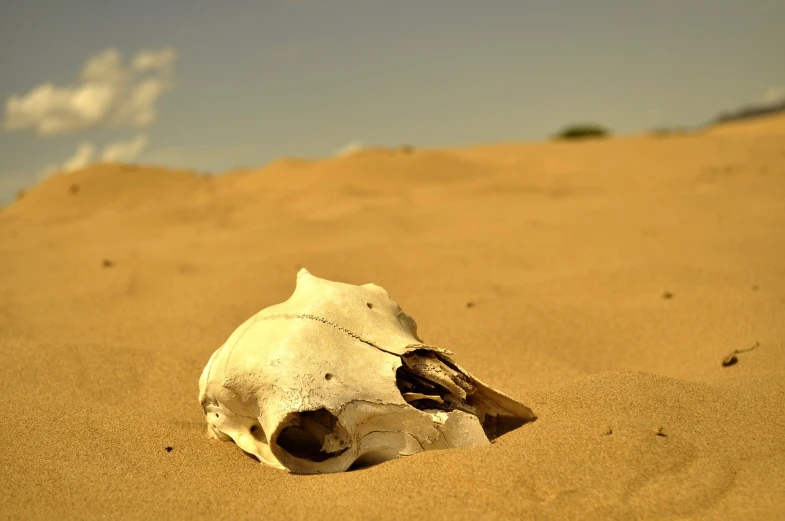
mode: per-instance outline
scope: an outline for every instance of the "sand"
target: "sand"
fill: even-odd
[[[258,170],[208,177],[145,166],[101,165],[49,178],[0,213],[0,376],[6,401],[2,424],[0,518],[26,519],[785,519],[785,118],[777,117],[692,135],[665,137],[638,136],[586,142],[491,145],[451,150],[367,150],[348,157],[319,161],[281,160]],[[197,398],[199,374],[213,351],[250,315],[290,296],[298,268],[332,280],[383,285],[417,322],[424,341],[452,349],[464,368],[532,407],[540,418],[484,447],[429,452],[338,475],[298,476],[262,466],[232,444],[209,440]],[[735,365],[722,367],[726,354],[757,344],[757,349],[738,354]]]

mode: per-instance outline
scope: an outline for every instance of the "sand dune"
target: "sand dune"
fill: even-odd
[[[0,371],[8,409],[1,428],[4,491],[0,498],[0,517],[22,519],[119,518],[330,519],[785,519],[785,159],[782,137],[785,119],[770,118],[695,135],[627,138],[592,142],[487,145],[455,150],[373,150],[322,161],[280,161],[260,169],[210,177],[143,166],[101,165],[47,179],[0,213]],[[424,341],[452,349],[466,369],[532,407],[540,418],[485,448],[430,452],[339,475],[296,476],[262,466],[230,444],[207,440],[197,397],[197,379],[209,356],[241,322],[263,307],[287,299],[300,266],[328,279],[383,285],[417,322]],[[722,367],[724,356],[757,343],[758,348],[738,355],[736,365]]]
[[[753,118],[724,123],[708,130],[710,133],[716,135],[731,135],[748,134],[753,136],[766,134],[771,135],[777,135],[781,136],[785,135],[785,114],[780,113],[768,114]]]

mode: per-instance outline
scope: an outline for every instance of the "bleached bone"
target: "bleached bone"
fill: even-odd
[[[317,278],[303,268],[298,272],[295,291],[288,300],[260,311],[234,331],[223,346],[212,355],[201,375],[199,397],[211,437],[233,443],[268,465],[298,473],[321,473],[346,471],[350,466],[371,464],[427,450],[482,445],[536,417],[528,407],[478,380],[453,360],[451,351],[423,343],[417,334],[417,325],[390,297],[386,290],[372,283],[358,286]]]

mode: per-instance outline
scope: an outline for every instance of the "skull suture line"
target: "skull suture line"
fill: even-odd
[[[210,437],[232,442],[267,465],[297,473],[343,472],[354,464],[367,465],[426,450],[482,445],[536,417],[528,407],[481,382],[453,361],[451,351],[421,343],[416,324],[389,296],[386,290],[372,283],[358,286],[321,279],[301,268],[297,276],[296,290],[287,301],[264,309],[236,329],[223,346],[212,355],[201,376],[199,397],[208,425]]]

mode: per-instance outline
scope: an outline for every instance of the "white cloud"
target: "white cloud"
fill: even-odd
[[[34,177],[39,181],[59,172],[68,172],[85,167],[92,163],[96,155],[96,148],[91,142],[82,142],[76,149],[70,157],[56,164],[50,163],[39,170]]]
[[[136,158],[147,146],[148,142],[147,135],[140,133],[128,140],[111,143],[104,147],[99,155],[96,145],[89,142],[84,142],[79,145],[70,157],[57,164],[50,164],[39,170],[36,177],[40,180],[59,172],[69,172],[83,168],[99,160],[107,162],[129,162]]]
[[[76,170],[83,168],[92,162],[96,152],[94,145],[88,142],[86,142],[79,145],[72,156],[62,163],[61,170],[66,172]]]
[[[101,82],[118,82],[124,79],[127,73],[124,69],[120,52],[112,47],[98,52],[91,56],[84,64],[79,76],[82,82],[90,82],[94,81]]]
[[[34,129],[39,136],[44,137],[66,134],[101,126],[127,126],[142,128],[152,123],[157,118],[156,105],[161,96],[171,87],[171,68],[177,53],[171,48],[141,51],[133,57],[129,65],[125,65],[118,50],[110,48],[99,52],[89,58],[82,67],[76,84],[71,86],[57,86],[49,82],[36,86],[23,96],[11,95],[6,102],[5,128],[9,131],[18,131]]]
[[[358,140],[354,140],[343,146],[333,152],[333,157],[343,157],[351,155],[362,150],[364,146],[362,142]]]
[[[148,136],[141,133],[127,140],[111,143],[103,148],[100,155],[96,146],[89,142],[83,142],[76,148],[71,156],[59,163],[47,165],[36,172],[13,172],[0,174],[0,204],[5,204],[13,200],[15,194],[18,190],[31,185],[59,172],[68,172],[80,169],[90,165],[99,159],[106,162],[129,162],[136,158],[146,147],[148,143]]]
[[[156,117],[155,103],[165,90],[167,86],[156,78],[151,78],[145,80],[134,86],[122,103],[118,105],[116,116],[120,121],[124,121],[136,127],[143,127],[148,125],[154,121]]]
[[[776,103],[785,100],[785,88],[781,87],[773,86],[767,89],[764,94],[763,100],[767,103]]]
[[[101,156],[103,161],[112,162],[127,162],[131,161],[139,155],[146,147],[148,143],[148,136],[140,133],[129,140],[116,142],[106,146],[103,151]]]
[[[164,48],[157,51],[152,51],[148,50],[139,52],[132,60],[132,68],[137,71],[141,72],[151,70],[153,70],[169,74],[172,65],[176,58],[176,53],[174,49],[170,48]]]

